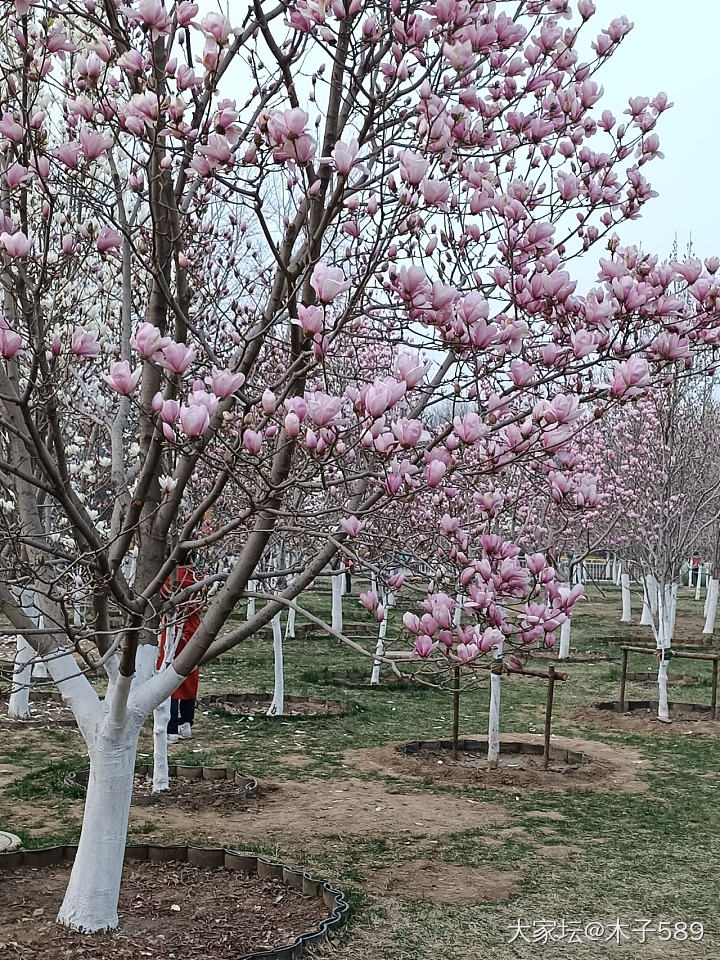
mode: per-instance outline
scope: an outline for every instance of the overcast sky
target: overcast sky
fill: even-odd
[[[618,116],[627,106],[627,97],[639,95],[653,96],[663,89],[675,106],[662,116],[658,130],[665,159],[654,161],[643,170],[660,195],[648,204],[641,219],[622,228],[621,240],[642,245],[646,250],[667,256],[676,235],[682,252],[691,236],[697,256],[720,255],[720,156],[720,0],[686,0],[681,5],[674,0],[595,0],[598,12],[592,22],[601,30],[611,19],[624,13],[636,25],[617,53],[596,78],[605,87],[604,105]],[[589,254],[596,262],[598,253]]]

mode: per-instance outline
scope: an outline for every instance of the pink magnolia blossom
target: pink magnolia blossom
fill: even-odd
[[[113,143],[113,139],[104,137],[98,132],[87,130],[82,130],[79,136],[80,144],[83,153],[88,160],[95,160],[104,155]]]
[[[106,252],[113,249],[116,249],[121,246],[123,239],[121,234],[116,229],[109,227],[103,227],[99,232],[96,243],[97,247],[100,252]]]
[[[182,405],[179,417],[183,431],[188,438],[197,438],[204,434],[207,430],[210,424],[210,417],[207,408],[203,405],[198,404],[190,406]]]
[[[633,357],[628,360],[617,364],[611,386],[612,395],[618,397],[630,397],[639,395],[650,382],[650,374],[647,361],[640,357]]]
[[[22,336],[4,326],[0,327],[0,353],[4,358],[9,359],[15,357],[19,352],[25,348],[25,342]]]
[[[17,122],[11,113],[5,112],[0,120],[0,136],[14,143],[18,143],[22,142],[25,132],[23,126]]]
[[[438,646],[438,642],[433,642],[432,638],[426,634],[421,634],[416,637],[413,652],[413,659],[424,659],[430,656]]]
[[[374,590],[360,592],[359,601],[368,612],[372,612],[376,610],[378,606],[378,597]]]
[[[432,488],[438,487],[446,473],[447,467],[441,460],[433,460],[426,466],[425,477],[427,485]]]
[[[206,36],[213,39],[220,45],[226,44],[232,30],[231,23],[225,15],[218,13],[208,13],[201,21],[201,29]]]
[[[353,168],[359,149],[358,141],[353,137],[348,145],[341,141],[337,142],[332,152],[332,156],[337,172],[343,176],[347,176]]]
[[[79,328],[75,328],[72,334],[71,343],[71,352],[77,356],[94,357],[99,355],[101,349],[95,333]]]
[[[160,330],[152,324],[148,322],[144,322],[139,327],[134,337],[131,341],[131,345],[141,357],[145,357],[151,359],[157,359],[165,347],[171,343],[170,338],[162,336]]]
[[[326,426],[334,421],[340,412],[342,401],[339,397],[331,396],[321,392],[316,392],[307,396],[307,408],[308,414],[317,426]]]
[[[343,530],[352,538],[357,537],[365,525],[356,516],[350,516],[341,520],[340,524]]]
[[[173,373],[180,375],[186,372],[195,358],[195,347],[189,347],[183,343],[178,343],[170,341],[162,347],[161,354],[156,358],[159,365]]]
[[[250,454],[255,454],[259,453],[262,447],[263,438],[261,434],[250,429],[246,429],[243,433],[243,446]]]
[[[352,284],[352,280],[346,280],[340,268],[330,266],[320,261],[315,265],[310,282],[318,297],[323,303],[328,303],[349,290]]]
[[[233,394],[242,387],[245,381],[245,374],[238,372],[234,372],[229,369],[218,370],[215,366],[212,371],[212,389],[215,396],[220,399],[225,399]]]
[[[132,394],[136,387],[141,373],[140,367],[133,372],[127,360],[111,363],[109,374],[104,374],[103,378],[107,384],[120,394],[127,395]]]
[[[27,237],[23,231],[17,231],[11,234],[6,232],[0,233],[0,243],[8,255],[14,258],[21,258],[26,256],[30,251],[32,247],[32,240]]]
[[[429,167],[429,162],[420,154],[407,150],[401,152],[400,157],[400,173],[403,180],[414,186],[418,186],[423,179]]]

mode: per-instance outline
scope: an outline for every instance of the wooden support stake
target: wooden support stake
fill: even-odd
[[[555,677],[555,665],[550,663],[548,670],[546,709],[544,739],[543,769],[548,770],[552,717]]]
[[[452,756],[453,760],[458,760],[459,720],[460,698],[460,668],[457,664],[454,668],[453,710],[453,728],[452,743],[453,741]]]
[[[624,713],[626,708],[625,705],[625,696],[627,675],[628,655],[628,649],[623,646],[622,653],[622,661],[620,683],[620,712]]]
[[[718,658],[716,657],[713,661],[712,674],[711,708],[711,716],[714,721],[716,719],[717,709],[717,698],[718,676]]]

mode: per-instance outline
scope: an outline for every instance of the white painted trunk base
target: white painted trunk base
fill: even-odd
[[[296,611],[294,608],[290,608],[287,613],[287,617],[285,633],[285,638],[295,638],[296,634],[295,633]]]
[[[497,767],[500,751],[500,711],[501,689],[501,675],[491,672],[490,677],[490,698],[488,732],[488,748],[487,765],[489,769]],[[502,640],[498,645],[494,660],[502,663]]]
[[[621,580],[622,613],[621,622],[628,623],[632,623],[631,609],[630,577],[628,573],[621,573]]]
[[[561,624],[560,637],[560,642],[558,655],[558,659],[567,659],[570,654],[571,632],[571,622],[569,618]],[[562,585],[569,588],[571,583],[566,582]]]
[[[386,610],[386,614],[379,626],[378,637],[375,654],[376,657],[382,657],[384,654],[388,619]],[[375,659],[373,663],[370,682],[373,686],[379,684],[380,678],[381,660]]]
[[[252,619],[255,615],[255,597],[251,597],[247,599],[246,618],[248,620]],[[257,590],[257,585],[256,581],[252,579],[248,581],[248,589],[251,593]]]
[[[111,728],[98,736],[90,751],[90,771],[81,836],[66,893],[57,918],[59,923],[81,932],[94,933],[116,928],[118,924],[117,910],[133,783],[135,759],[139,730]]]
[[[705,613],[706,618],[703,630],[703,635],[712,635],[714,631],[718,600],[719,580],[713,577],[709,580],[707,592]]]
[[[489,715],[488,738],[488,754],[487,761],[489,769],[497,767],[500,750],[499,720],[500,714],[501,682],[500,674],[491,673],[490,678],[490,700]]]
[[[331,626],[334,631],[342,634],[343,626],[342,595],[342,582],[344,579],[344,573],[334,574],[331,578],[332,601],[331,612]]]
[[[171,698],[169,697],[153,711],[153,781],[152,792],[159,792],[169,790],[170,786],[169,777],[167,729],[171,713]]]
[[[29,698],[32,674],[32,665],[35,654],[34,650],[22,635],[16,635],[16,651],[8,710],[8,715],[13,718],[23,720],[30,719],[31,715]]]
[[[701,592],[703,576],[702,571],[702,564],[698,569],[696,586],[694,600],[699,601],[701,596]]]
[[[283,652],[283,638],[281,620],[281,613],[277,613],[272,619],[274,663],[274,691],[272,701],[267,711],[267,716],[284,716],[284,675]]]
[[[659,663],[658,676],[658,691],[659,695],[658,704],[658,719],[663,722],[668,723],[672,722],[669,716],[667,681],[668,667],[668,660],[663,656]]]

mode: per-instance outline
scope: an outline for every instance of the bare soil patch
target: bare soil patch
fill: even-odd
[[[266,716],[273,698],[271,694],[263,693],[243,693],[239,694],[222,694],[203,697],[200,702],[201,706],[209,706],[212,710],[236,716],[246,716],[261,717]],[[344,714],[349,706],[344,701],[293,696],[285,697],[283,717],[311,717]]]
[[[638,778],[638,771],[649,767],[638,751],[631,748],[572,738],[552,737],[553,747],[586,754],[590,759],[584,763],[563,763],[551,760],[547,771],[542,769],[542,756],[520,754],[501,754],[501,762],[497,769],[487,771],[484,754],[473,751],[462,751],[457,761],[453,760],[450,750],[422,750],[412,755],[401,753],[402,743],[396,743],[373,749],[348,751],[344,756],[358,767],[413,778],[431,779],[475,787],[498,789],[536,789],[560,792],[571,789],[605,792],[639,793],[647,790],[647,784]],[[536,744],[543,742],[537,734],[513,734],[500,739]],[[480,734],[466,739],[483,739]]]
[[[367,888],[380,895],[415,901],[427,901],[455,905],[466,905],[489,901],[503,901],[519,892],[522,874],[516,871],[501,871],[486,865],[472,867],[432,860],[421,859],[397,862],[390,866],[375,869],[364,876]]]
[[[657,720],[657,710],[645,709],[625,713],[589,706],[570,710],[565,718],[576,723],[635,733],[649,733],[663,735],[687,735],[712,736],[720,734],[720,720],[713,721],[707,718],[709,714],[705,715],[681,710],[675,711],[671,708],[669,712],[673,722],[668,724]]]
[[[262,783],[257,797],[250,798],[242,808],[199,809],[193,812],[192,822],[194,833],[208,837],[238,837],[248,842],[276,837],[291,837],[294,843],[307,849],[322,849],[328,836],[356,837],[381,836],[417,837],[422,836],[440,836],[455,832],[459,822],[467,829],[475,828],[481,830],[502,825],[507,819],[507,814],[500,805],[472,802],[459,798],[409,792],[393,792],[383,784],[356,779],[326,781],[314,779],[300,782]],[[167,805],[162,808],[162,829],[177,836],[187,829],[187,813],[179,806]],[[133,819],[142,816],[138,810]]]
[[[297,936],[315,929],[330,911],[320,900],[305,897],[278,881],[262,879],[236,871],[210,870],[182,863],[140,863],[126,864],[120,898],[121,929],[108,935],[84,935],[58,927],[54,922],[69,876],[70,864],[39,868],[21,868],[4,873],[0,887],[0,952],[10,960],[57,960],[81,957],[85,960],[164,960],[175,955],[186,960],[235,960],[238,956],[292,943]]]

